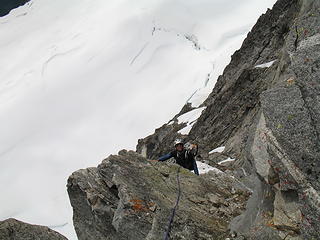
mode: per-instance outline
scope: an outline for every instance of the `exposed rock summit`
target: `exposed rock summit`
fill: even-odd
[[[118,155],[112,155],[106,159],[96,168],[90,168],[78,171],[72,174],[68,181],[68,191],[74,211],[74,224],[79,240],[90,239],[140,239],[162,239],[167,228],[170,215],[176,200],[178,189],[177,176],[178,166],[167,163],[151,162],[134,152],[121,151]],[[240,214],[244,209],[245,203],[250,194],[236,179],[222,172],[211,172],[199,177],[185,169],[179,168],[179,178],[181,186],[181,198],[171,233],[172,239],[224,239],[230,235],[229,224],[232,218]]]

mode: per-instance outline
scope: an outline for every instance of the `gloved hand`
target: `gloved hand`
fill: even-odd
[[[198,152],[198,145],[196,144],[189,144],[188,146],[188,150],[187,148],[188,152],[189,152],[193,155],[196,156]]]

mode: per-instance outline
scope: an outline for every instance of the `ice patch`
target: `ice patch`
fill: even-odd
[[[197,161],[197,165],[199,172],[199,174],[204,174],[209,172],[210,171],[214,171],[216,173],[223,173],[222,171],[207,164],[199,161]]]
[[[178,117],[178,122],[179,124],[183,123],[187,123],[187,126],[184,128],[178,131],[178,133],[185,135],[189,134],[190,130],[191,130],[193,125],[195,124],[197,120],[201,115],[203,111],[206,107],[202,107],[190,111]]]
[[[202,112],[206,107],[200,107],[202,108],[198,108],[190,111],[178,117],[178,122],[179,124],[183,123],[187,123],[189,122],[191,123],[197,120],[200,116]]]
[[[271,67],[276,60],[273,60],[273,61],[266,63],[255,66],[254,68],[267,68]]]
[[[190,132],[195,122],[191,124],[186,126],[186,127],[178,131],[178,133],[182,134],[183,135],[188,135]]]
[[[229,162],[235,161],[235,159],[229,158],[227,159],[222,161],[218,163],[220,165],[224,163]]]
[[[222,146],[220,147],[219,147],[209,152],[209,154],[216,153],[222,153],[224,151],[225,147],[226,146]]]

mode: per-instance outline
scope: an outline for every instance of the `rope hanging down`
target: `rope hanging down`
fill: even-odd
[[[178,192],[176,202],[171,214],[169,220],[167,228],[167,230],[164,235],[164,240],[169,240],[170,238],[170,234],[173,222],[176,212],[180,199],[181,194],[180,177],[179,175],[181,166],[180,166],[177,171],[177,177],[178,188]]]

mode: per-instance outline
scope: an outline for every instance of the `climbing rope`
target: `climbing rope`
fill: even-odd
[[[170,238],[170,234],[172,226],[176,212],[176,210],[178,206],[180,199],[181,194],[180,177],[179,175],[181,166],[180,165],[177,171],[177,177],[176,177],[178,185],[178,190],[176,202],[174,208],[172,210],[169,220],[168,224],[167,229],[164,235],[164,240],[169,240]]]

